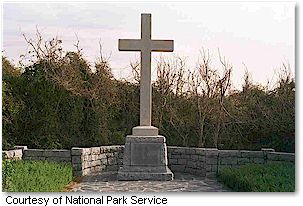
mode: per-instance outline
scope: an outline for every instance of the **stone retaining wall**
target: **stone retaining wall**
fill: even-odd
[[[276,152],[272,149],[263,149],[259,151],[233,150],[220,150],[213,148],[193,148],[169,146],[167,147],[169,168],[174,172],[189,173],[200,176],[207,177],[212,177],[216,176],[217,172],[226,167],[236,167],[250,163],[261,164],[283,162],[295,163],[295,153],[290,153]],[[106,171],[117,171],[123,163],[123,158],[124,146],[104,146],[88,148],[73,148],[70,150],[55,150],[27,149],[26,147],[18,146],[15,150],[5,151],[2,152],[4,158],[9,159],[42,160],[71,163],[73,167],[74,176],[81,176]]]
[[[72,161],[74,176],[82,176],[99,172],[104,171],[118,171],[119,167],[123,164],[123,156],[124,146],[100,146],[102,147],[82,148],[72,148],[71,152],[72,156]]]
[[[23,149],[14,149],[16,150],[2,151],[2,155],[3,159],[14,160],[21,160],[23,155],[22,150]]]
[[[13,150],[3,151],[2,152],[2,157],[3,159],[14,160],[21,160],[23,157],[23,152],[26,148],[27,150],[27,146],[15,146]]]
[[[295,163],[295,153],[288,153],[276,152],[272,149],[263,149],[260,151],[231,150],[223,150],[204,148],[196,148],[174,147],[170,146],[172,147],[168,147],[168,152],[169,166],[173,172],[191,173],[196,175],[208,177],[212,177],[216,176],[217,172],[226,167],[236,167],[250,163],[259,164],[286,162]]]
[[[21,159],[28,160],[44,160],[56,162],[61,162],[70,163],[71,161],[71,151],[69,150],[54,150],[34,149],[27,149],[23,151],[23,158]]]

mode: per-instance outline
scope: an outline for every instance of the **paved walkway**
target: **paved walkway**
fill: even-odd
[[[117,172],[107,172],[100,174],[87,176],[83,178],[81,182],[74,187],[71,191],[78,192],[225,192],[230,191],[225,188],[219,183],[215,180],[211,179],[206,179],[188,174],[182,174],[174,173],[175,177],[173,181],[117,181]]]

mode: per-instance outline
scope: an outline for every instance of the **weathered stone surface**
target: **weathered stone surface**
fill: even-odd
[[[119,157],[117,164],[120,166],[124,165],[123,164],[123,159],[120,159]]]
[[[171,167],[169,168],[171,168],[173,172],[184,172],[185,168],[185,165],[171,165]]]
[[[157,128],[153,126],[139,126],[132,128],[132,134],[135,136],[158,136],[158,128]]]
[[[80,163],[84,160],[83,159],[81,156],[72,156],[72,162],[73,164],[76,163],[74,164]]]
[[[58,157],[45,157],[45,160],[50,161],[59,162],[70,163],[71,159],[70,161],[70,158]]]
[[[14,150],[9,150],[11,151],[3,151],[2,154],[5,159],[13,159],[14,157]]]
[[[184,154],[191,155],[196,154],[195,148],[186,148],[188,147],[184,148]]]
[[[205,162],[205,156],[203,155],[199,155],[198,158],[199,161]]]
[[[78,171],[82,170],[82,164],[81,163],[77,164],[78,163],[73,163],[72,166],[74,171]]]
[[[211,171],[212,167],[212,165],[205,165],[205,169],[207,172]]]
[[[198,162],[194,161],[191,160],[187,162],[187,167],[193,168],[197,168],[197,163]]]
[[[172,154],[171,157],[173,159],[177,159],[181,158],[181,154]]]
[[[216,157],[208,157],[210,158],[206,158],[206,164],[217,164],[218,160]]]
[[[295,162],[295,154],[283,153],[284,154],[280,154],[280,159],[281,161],[290,162]]]
[[[197,161],[196,164],[198,168],[204,168],[205,166],[205,162],[199,161]]]
[[[91,154],[94,155],[99,155],[100,153],[100,147],[92,147],[91,150]]]
[[[177,164],[184,165],[186,165],[187,161],[187,159],[177,159]]]
[[[91,161],[94,161],[98,159],[98,156],[96,156],[100,154],[91,154]]]
[[[252,162],[256,164],[264,164],[265,162],[264,158],[252,158]]]
[[[70,150],[44,150],[42,154],[42,156],[47,157],[63,157],[67,158],[71,157],[71,155]]]
[[[82,156],[83,160],[84,161],[91,161],[92,159],[92,155],[84,155]]]
[[[200,155],[194,154],[192,156],[191,154],[191,159],[194,160],[198,160],[199,156]]]
[[[223,158],[219,158],[219,160],[220,164],[225,165],[236,165],[238,162],[238,158],[236,157],[221,157]]]
[[[166,138],[165,137],[161,135],[153,136],[141,136],[127,135],[126,138],[126,142],[131,144],[132,143],[164,143],[166,142]]]
[[[185,148],[180,147],[176,147],[171,146],[167,147],[171,149],[168,150],[173,154],[185,154]]]
[[[205,151],[205,155],[208,157],[213,157],[216,156],[214,157],[218,156],[219,151],[217,150],[219,149],[213,148],[208,148],[204,149]]]
[[[91,153],[91,148],[82,148],[82,154],[85,155],[90,155]]]
[[[126,141],[124,154],[123,167],[120,168],[118,174],[118,178],[121,178],[121,180],[126,180],[128,177],[131,180],[146,178],[150,180],[155,177],[155,174],[159,174],[161,180],[166,175],[166,179],[173,178],[172,172],[167,168],[168,161],[167,158],[167,153],[165,141],[165,137],[159,135],[151,137],[145,136],[140,137],[132,136],[127,136]],[[153,172],[150,171],[149,167],[155,167],[153,168],[161,167],[165,168],[165,171]],[[117,165],[117,161],[113,164]],[[112,165],[110,161],[108,164]],[[150,177],[147,176],[150,174]]]
[[[24,150],[24,155],[27,156],[32,156],[30,157],[35,156],[40,156],[41,157],[44,151],[43,149],[26,149],[28,150]]]
[[[103,159],[100,159],[101,164],[106,165],[108,165],[107,158]]]
[[[205,155],[206,152],[205,149],[201,148],[196,148],[196,154],[201,155]]]
[[[163,158],[161,155],[161,150],[163,149],[163,145],[162,144],[152,143],[140,143],[138,144],[132,144],[131,147],[131,165],[144,165],[148,166],[153,165],[158,165],[162,164],[161,158]]]
[[[186,167],[184,171],[186,173],[192,174],[196,174],[198,172],[197,169],[188,167]]]
[[[218,170],[218,165],[211,165],[211,171],[213,172],[217,172]]]
[[[295,155],[294,153],[290,153],[276,152],[271,152],[267,154],[267,158],[268,160],[277,161],[293,162],[295,162]]]
[[[90,163],[90,167],[95,167],[97,165],[97,161],[91,161]]]
[[[114,153],[110,152],[106,153],[105,154],[107,158],[110,158],[115,156]]]
[[[217,173],[215,172],[206,172],[206,178],[209,179],[216,179],[217,175]]]
[[[267,154],[267,159],[270,160],[275,160],[273,161],[277,160],[280,160],[280,154],[275,152],[271,152]]]
[[[180,158],[185,159],[190,159],[191,157],[191,155],[189,154],[181,154]]]
[[[117,165],[110,165],[106,167],[106,171],[118,171],[119,170],[119,166]]]
[[[73,170],[73,176],[76,177],[80,177],[84,176],[83,173],[83,171],[81,170],[77,171],[79,170]]]
[[[74,147],[71,149],[71,155],[74,156],[78,156],[82,155],[82,148]]]
[[[249,163],[250,161],[250,159],[248,158],[238,158],[238,164],[242,165],[245,164]]]
[[[261,151],[241,151],[241,157],[246,157],[259,158],[263,158],[264,156],[263,152]]]
[[[82,170],[82,174],[83,176],[87,175],[91,173],[91,169],[90,168],[86,168]]]
[[[219,153],[219,157],[236,157],[241,156],[241,152],[240,154],[239,150],[220,150]]]
[[[118,159],[119,158],[123,159],[123,153],[119,153],[118,155]]]
[[[113,157],[114,158],[108,158],[107,160],[107,164],[110,165],[117,165],[117,158]]]

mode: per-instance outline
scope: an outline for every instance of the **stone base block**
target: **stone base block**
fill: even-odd
[[[168,163],[167,158],[167,152],[166,141],[165,137],[160,135],[152,136],[143,135],[143,136],[130,135],[126,137],[123,161],[123,166],[119,169],[118,176],[118,180],[173,180],[173,174],[169,168],[167,167]]]
[[[158,136],[158,128],[157,128],[153,126],[137,126],[132,129],[132,134],[135,136]]]
[[[127,181],[132,180],[143,180],[162,181],[169,181],[173,180],[174,176],[170,169],[167,166],[165,170],[166,171],[161,171],[157,172],[147,167],[147,168],[142,167],[138,168],[133,168],[131,167],[127,169],[121,167],[118,173],[118,180],[123,180]]]

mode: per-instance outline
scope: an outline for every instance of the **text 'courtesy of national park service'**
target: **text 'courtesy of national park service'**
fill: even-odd
[[[77,196],[64,196],[49,198],[51,197],[30,197],[32,196],[24,197],[14,197],[10,195],[6,197],[6,203],[9,205],[37,205],[42,206],[59,205],[63,204],[72,205],[108,205],[112,204],[123,205],[129,204],[130,205],[158,205],[167,204],[168,202],[167,198],[158,197],[154,196],[150,197],[139,197],[135,195],[129,197],[123,196],[119,197],[115,197],[110,195],[97,197],[85,197],[81,195]]]

